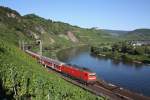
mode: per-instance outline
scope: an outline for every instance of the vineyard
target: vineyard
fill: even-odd
[[[92,99],[99,100],[103,100],[103,98],[95,96],[88,92],[61,79],[57,74],[53,73],[49,73],[40,65],[33,59],[31,58],[12,44],[6,42],[1,40],[0,43],[0,83],[1,81],[0,92],[1,94],[0,99],[4,98],[11,99],[23,99],[42,100],[40,99],[47,100],[94,100]]]

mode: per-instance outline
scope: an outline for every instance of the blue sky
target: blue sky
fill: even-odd
[[[16,10],[23,15],[31,13],[34,13],[38,15],[47,19],[53,19],[51,20],[61,21],[69,23],[73,25],[77,25],[81,27],[85,27],[87,28],[94,27],[98,27],[102,29],[106,29],[125,30],[132,30],[138,28],[150,28],[150,0],[0,0],[0,5],[2,6],[6,6]]]

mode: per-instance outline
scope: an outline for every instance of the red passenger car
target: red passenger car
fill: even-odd
[[[65,64],[64,63],[56,60],[45,57],[42,57],[41,62],[42,64],[46,65],[46,66],[56,70],[57,71],[61,72],[61,66]]]

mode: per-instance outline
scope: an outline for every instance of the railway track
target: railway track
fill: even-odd
[[[81,83],[78,81],[71,79],[71,78],[64,75],[60,73],[57,73],[61,78],[71,83],[84,89],[96,95],[105,97],[109,99],[110,100],[150,100],[150,97],[148,97],[135,93],[134,93],[130,91],[119,87],[111,84],[106,83],[105,81],[99,80],[94,84],[93,85],[91,84],[86,85]],[[52,70],[49,72],[55,72],[57,71],[48,68],[48,70]]]
[[[101,88],[101,87],[107,90],[111,93],[121,98],[121,100],[150,100],[150,97],[148,97],[144,96],[144,95],[129,91],[130,90],[124,89],[123,88],[110,84],[109,84],[103,81],[98,80],[96,84],[95,83],[96,86]]]

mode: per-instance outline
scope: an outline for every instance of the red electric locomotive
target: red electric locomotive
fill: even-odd
[[[62,72],[71,76],[74,78],[75,78],[87,83],[94,83],[96,80],[96,73],[94,73],[88,70],[86,70],[77,66],[75,66],[64,64],[61,68],[61,72]]]
[[[62,73],[64,73],[83,82],[90,83],[94,83],[96,80],[96,73],[94,73],[88,70],[86,70],[77,66],[65,64],[65,63],[52,59],[51,59],[47,57],[43,57],[45,56],[39,57],[41,56],[28,50],[25,51],[33,57],[40,61],[40,63],[46,66]]]

